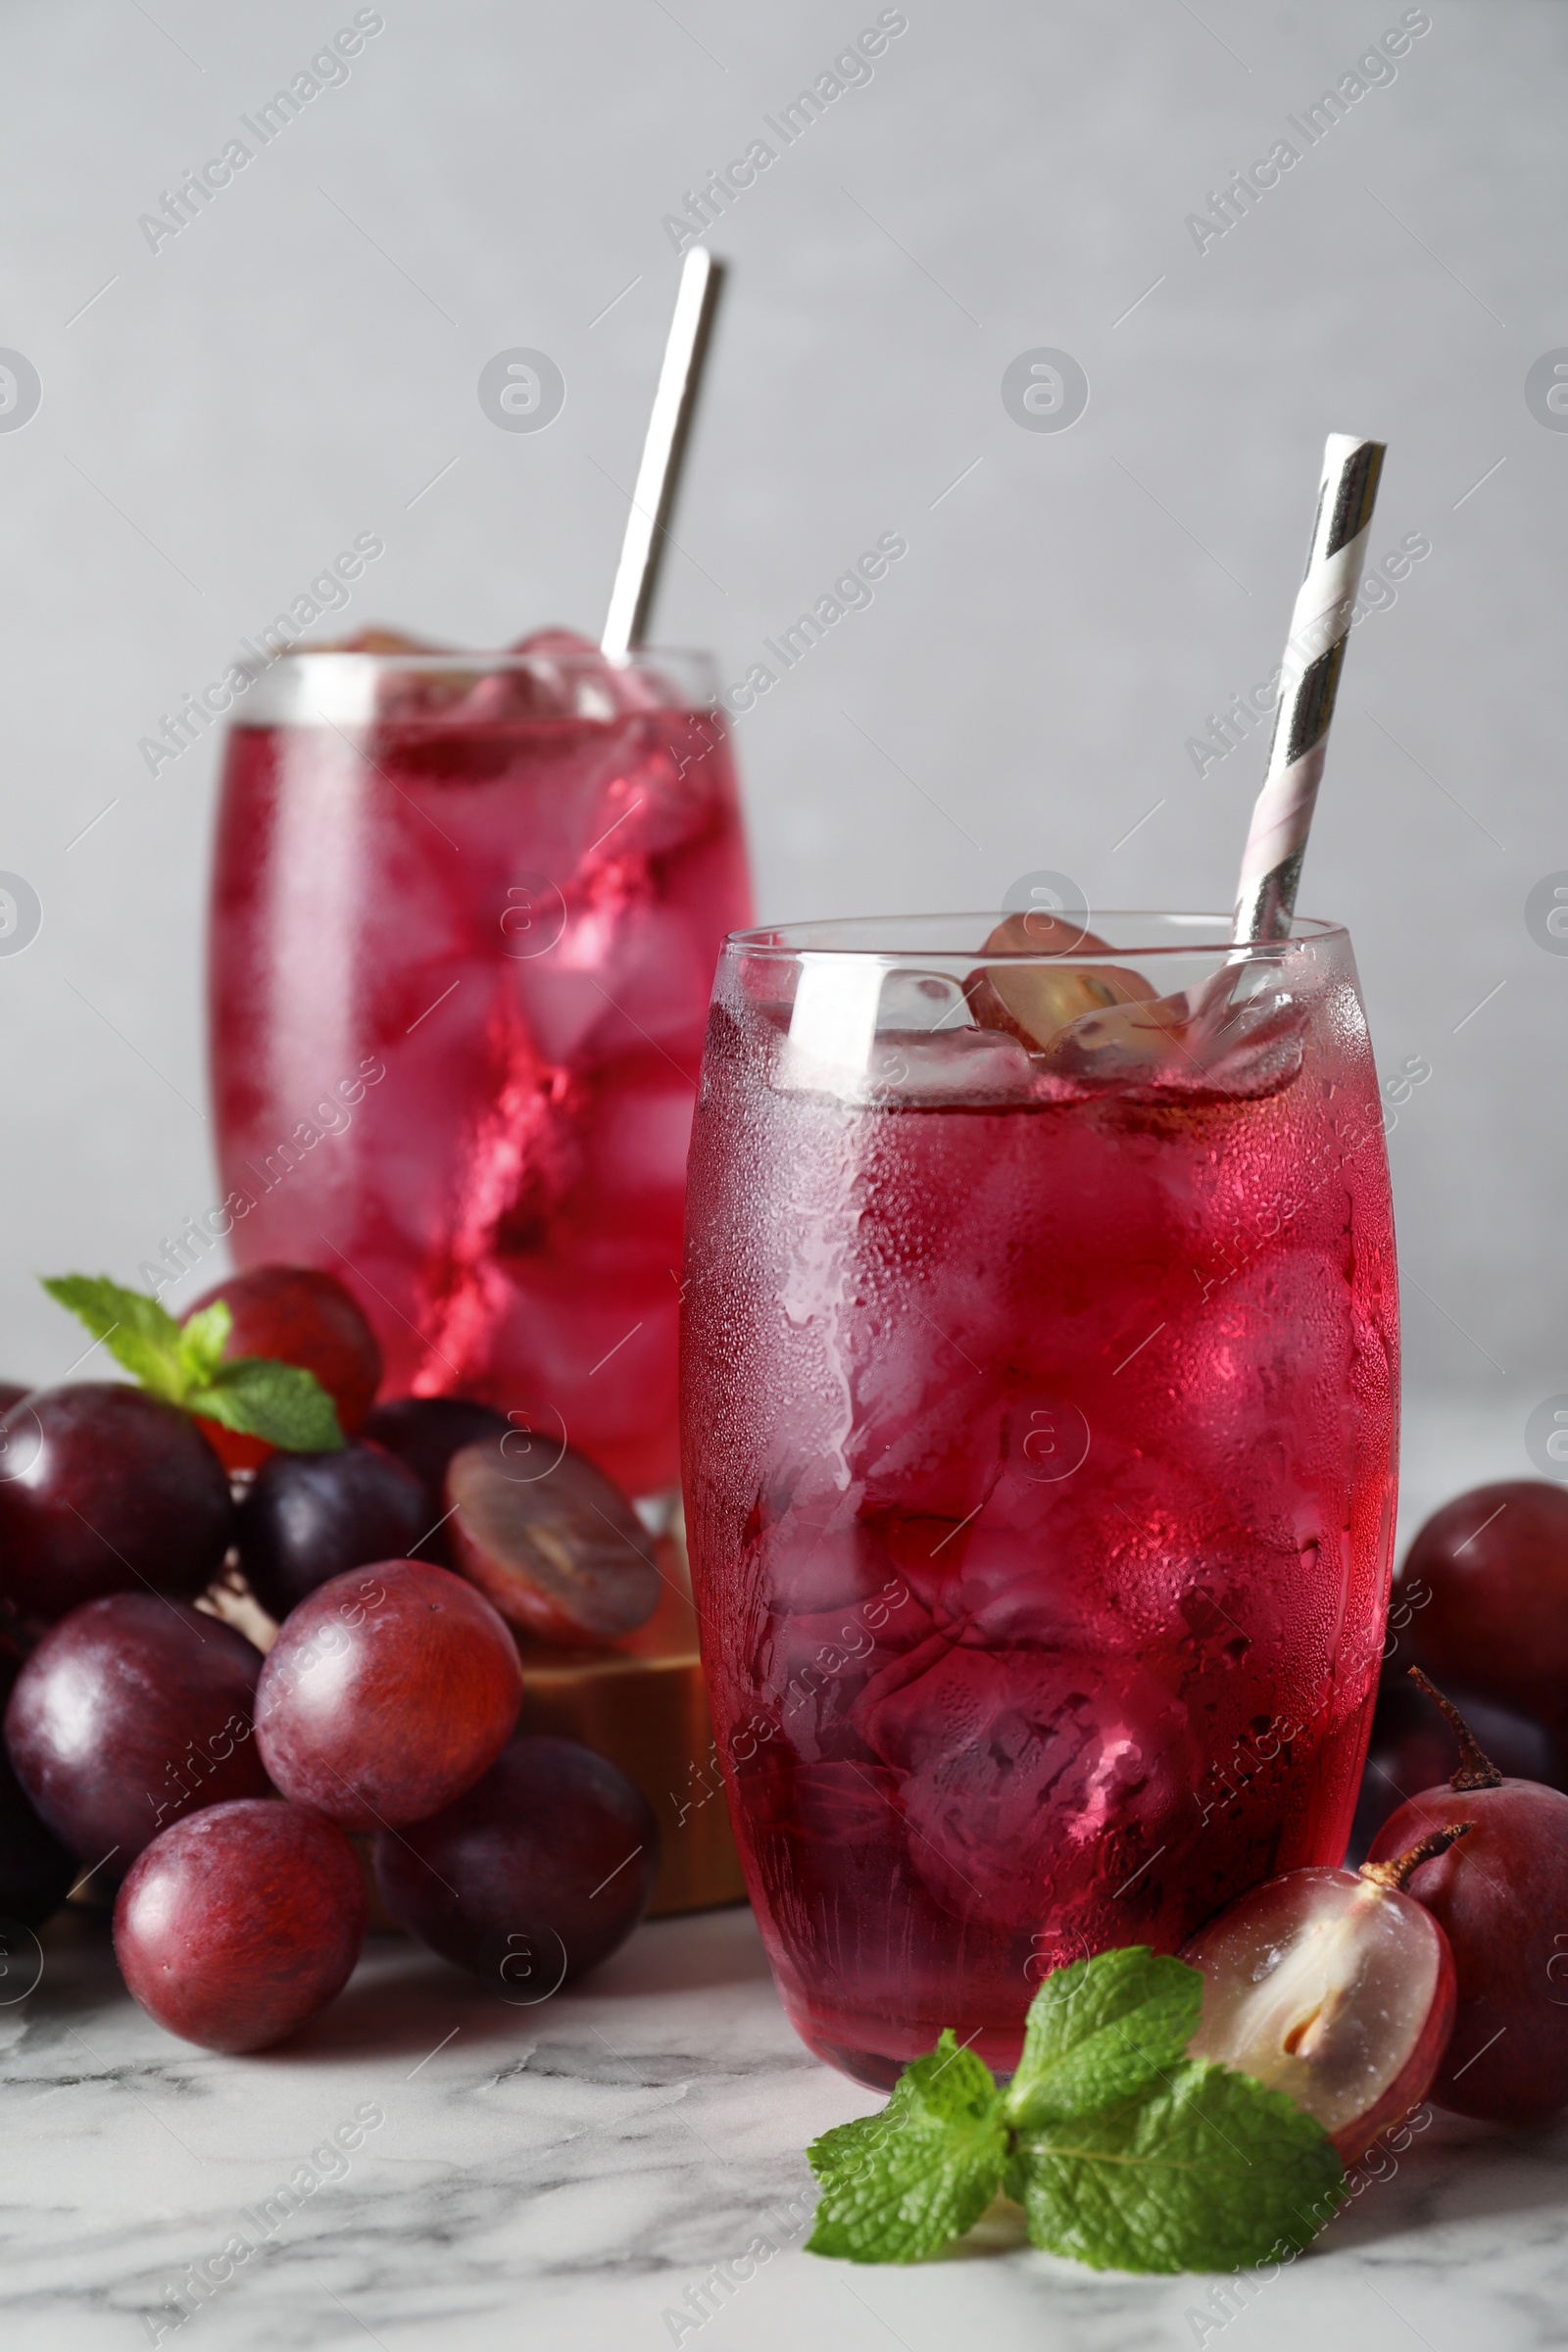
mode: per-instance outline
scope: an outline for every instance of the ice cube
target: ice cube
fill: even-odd
[[[890,1514],[884,1537],[900,1566],[937,1559],[936,1575],[950,1572],[956,1563],[952,1548],[937,1549],[983,1505],[997,1480],[1004,1405],[1001,1368],[990,1364],[977,1372],[964,1364],[934,1329],[926,1328],[884,1343],[879,1360],[865,1366],[856,1385],[856,1426],[845,1446],[850,1468],[863,1484],[866,1509]]]
[[[706,1021],[710,970],[684,910],[636,896],[604,892],[567,922],[557,947],[549,955],[515,964],[517,991],[553,1059],[569,1059],[581,1070],[626,1054],[700,1054]]]
[[[880,1617],[885,1594],[896,1575],[869,1530],[838,1498],[781,1505],[776,1497],[760,1494],[752,1511],[759,1528],[747,1566],[769,1613],[781,1617],[797,1614],[814,1618],[863,1611]]]
[[[788,1616],[773,1620],[760,1659],[760,1683],[779,1712],[782,1733],[796,1754],[806,1761],[847,1756],[872,1762],[876,1760],[852,1722],[852,1709],[869,1677],[886,1658],[878,1658],[876,1636],[858,1618],[841,1610],[824,1614]]]
[[[732,783],[726,743],[720,725],[704,712],[664,710],[614,730],[609,738],[615,764],[607,781],[601,768],[597,800],[582,805],[582,824],[573,827],[586,875],[681,852],[689,858],[699,841],[730,825]],[[682,869],[684,889],[692,892],[696,886],[689,864]]]
[[[837,956],[807,952],[802,958],[789,1026],[789,1050],[781,1056],[775,1082],[782,1090],[828,1093],[853,1102],[1003,1100],[1028,1093],[1033,1075],[1027,1053],[999,1027],[978,1028],[959,982],[948,974],[888,966],[872,956]]]
[[[834,1681],[856,1694],[872,1674],[928,1636],[932,1625],[903,1578],[894,1575],[866,1600],[857,1605],[774,1615],[768,1646],[767,1681],[782,1693],[799,1681],[808,1691]]]
[[[1088,1865],[1112,1868],[1129,1843],[1156,1848],[1191,1808],[1195,1751],[1184,1706],[1151,1673],[1129,1660],[1071,1653],[958,1649],[937,1638],[869,1684],[854,1711],[857,1726],[884,1763],[906,1774],[899,1794],[908,1832],[908,1862],[947,1911],[997,1928],[1026,1929],[1052,1912],[1058,1877],[1065,1892],[1077,1892]]]
[[[381,720],[401,723],[421,721],[469,726],[536,719],[587,718],[608,721],[630,711],[656,708],[671,698],[607,662],[593,642],[563,630],[538,631],[513,651],[532,657],[526,665],[509,669],[395,631],[369,628],[349,639],[299,649],[314,653],[366,653],[388,657],[424,657],[419,666],[388,671],[380,681],[376,712]],[[428,665],[431,655],[448,656],[439,668]]]
[[[671,698],[661,682],[638,665],[613,663],[607,659],[598,644],[568,629],[544,627],[527,634],[510,650],[528,659],[535,673],[547,681],[554,675],[561,698],[581,717],[608,719],[625,712],[667,707]]]
[[[870,1077],[887,1102],[953,1105],[1024,1100],[1033,1093],[1034,1073],[1029,1054],[1017,1039],[977,1026],[966,1029],[925,1033],[879,1030]]]
[[[918,1032],[973,1026],[973,1020],[960,983],[947,974],[901,968],[885,970],[877,1000],[876,1030]]]
[[[1205,1088],[1232,1098],[1254,1099],[1277,1093],[1295,1080],[1302,1064],[1308,1006],[1297,991],[1273,986],[1254,994],[1241,1004],[1205,1010],[1195,1041]]]
[[[875,995],[825,1005],[807,988],[808,972],[797,995],[787,1050],[780,1055],[774,1082],[779,1091],[828,1094],[857,1105],[997,1103],[1030,1099],[1036,1071],[1028,1053],[1016,1037],[979,1026],[896,1029],[880,1024]],[[850,975],[829,974],[833,982]]]
[[[1122,1086],[1137,1082],[1180,1081],[1183,1068],[1200,1073],[1202,1065],[1188,1037],[1192,1027],[1191,1007],[1185,994],[1113,1004],[1086,1012],[1058,1029],[1046,1046],[1047,1064],[1064,1077]]]
[[[1049,1067],[1074,1080],[1137,1092],[1172,1092],[1250,1099],[1275,1093],[1294,1079],[1301,1065],[1307,1009],[1300,988],[1283,982],[1284,956],[1226,966],[1201,989],[1085,1014],[1057,1034],[1045,1056]]]

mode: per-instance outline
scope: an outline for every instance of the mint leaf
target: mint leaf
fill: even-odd
[[[238,1432],[252,1436],[288,1450],[326,1451],[343,1449],[345,1444],[332,1398],[309,1370],[265,1357],[240,1357],[220,1363],[209,1379],[189,1389],[182,1399],[189,1410]]]
[[[181,1402],[185,1386],[180,1358],[180,1326],[155,1298],[121,1287],[106,1277],[70,1276],[42,1279],[42,1286],[58,1302],[76,1315],[116,1358],[151,1393],[171,1402]]]
[[[179,1329],[179,1350],[182,1369],[189,1387],[204,1386],[215,1377],[223,1359],[223,1351],[232,1329],[232,1313],[225,1301],[220,1299],[192,1313]]]
[[[932,2054],[906,2067],[882,2113],[833,2129],[812,2143],[807,2156],[823,2187],[808,2250],[862,2262],[917,2260],[971,2228],[997,2191],[1008,2148],[1000,2094],[990,2070],[968,2050],[960,2050],[950,2028]]]
[[[1347,2195],[1343,2166],[1323,2128],[1286,2095],[1215,2064],[1184,2060],[1149,2092],[1122,2098],[1096,2115],[1061,2119],[1020,2132],[1006,2175],[1006,2190],[1024,2207],[1034,2244],[1097,2267],[1158,2273],[1236,2269],[1307,2244]]]
[[[1006,2121],[1025,2128],[1057,2117],[1082,2116],[1114,2103],[1179,2063],[1200,2021],[1203,1981],[1200,1972],[1178,1960],[1136,1946],[1109,1950],[1055,1972],[1045,1980],[1031,2004],[1019,2066],[1005,2096]]]
[[[42,1278],[45,1290],[83,1322],[151,1394],[224,1426],[288,1450],[331,1451],[345,1446],[333,1400],[310,1370],[263,1357],[222,1357],[233,1327],[230,1307],[220,1298],[179,1325],[156,1298],[119,1286],[106,1277]]]

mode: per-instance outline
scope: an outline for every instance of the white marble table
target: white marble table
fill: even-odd
[[[381,2344],[389,2352],[651,2352],[676,2341],[710,2352],[946,2352],[1139,2351],[1223,2341],[1226,2352],[1509,2352],[1568,2338],[1568,2131],[1530,2139],[1440,2118],[1305,2257],[1226,2322],[1209,2279],[1140,2280],[1094,2274],[1018,2247],[962,2254],[906,2271],[851,2268],[799,2251],[811,2183],[801,2152],[813,2132],[879,2103],[809,2058],[781,2017],[749,1911],[734,1909],[648,1927],[585,1987],[532,2009],[508,2007],[400,1938],[376,1938],[338,2005],[286,2051],[246,2059],[220,2058],[172,2039],[135,2009],[121,1987],[100,1923],[74,1921],[46,1932],[44,1976],[30,1998],[0,2009],[0,2343],[6,2352],[129,2352],[156,2339],[179,2352],[312,2352],[318,2346]],[[257,2248],[180,2321],[172,2292],[233,2238]],[[779,2251],[702,2305],[688,2293],[761,2235]],[[339,2130],[357,2147],[314,2158]]]

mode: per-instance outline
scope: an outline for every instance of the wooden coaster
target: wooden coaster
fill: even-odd
[[[666,1591],[654,1618],[611,1652],[525,1645],[521,1648],[524,1693],[521,1728],[578,1740],[615,1762],[647,1796],[659,1819],[663,1858],[649,1916],[686,1912],[745,1899],[746,1890],[727,1812],[700,1661],[697,1623],[678,1547],[666,1537],[655,1546]]]

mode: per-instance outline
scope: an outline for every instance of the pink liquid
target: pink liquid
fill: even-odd
[[[1113,1944],[1172,1950],[1232,1896],[1279,1870],[1342,1858],[1378,1678],[1393,1532],[1397,1383],[1394,1234],[1376,1084],[1364,1029],[1313,1018],[1297,1077],[1261,1099],[1162,1101],[1029,1081],[1012,1103],[861,1105],[777,1083],[780,1016],[731,996],[715,1005],[691,1164],[685,1350],[688,1521],[714,1721],[752,1894],[791,2020],[817,2053],[878,2086],[951,2026],[997,2068],[1015,2064],[1026,2004],[1051,1969]],[[941,1051],[1003,1062],[1021,1049],[971,1030]],[[936,1044],[893,1038],[904,1070]]]
[[[275,1259],[328,1268],[347,1282],[371,1319],[386,1355],[384,1394],[464,1394],[492,1401],[583,1448],[634,1494],[655,1492],[677,1476],[676,1336],[685,1159],[711,974],[723,934],[748,918],[749,883],[727,735],[711,711],[652,708],[601,718],[537,715],[514,681],[490,678],[443,712],[428,691],[368,728],[236,726],[229,743],[216,862],[211,976],[214,1085],[234,1251],[242,1266]]]

